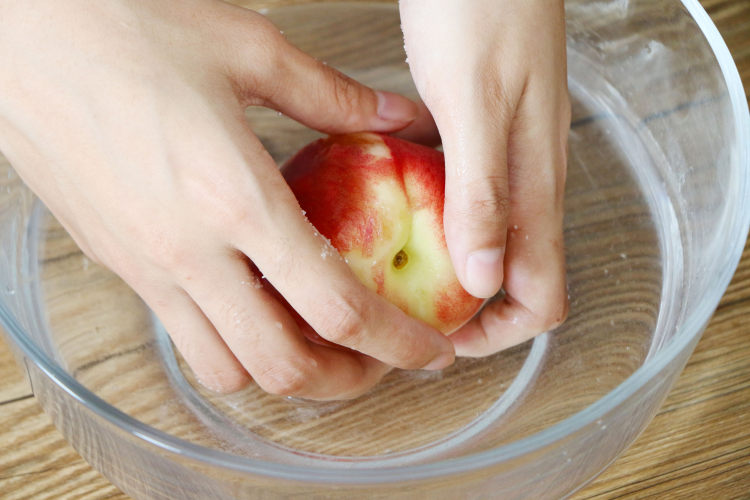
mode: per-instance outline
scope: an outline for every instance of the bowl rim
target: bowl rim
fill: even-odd
[[[0,303],[0,321],[13,341],[27,358],[62,390],[92,413],[130,435],[160,449],[203,464],[271,478],[329,484],[388,483],[428,479],[438,476],[453,475],[485,468],[534,452],[560,441],[602,418],[644,387],[699,337],[716,308],[730,281],[740,260],[750,226],[750,209],[736,213],[729,230],[738,234],[733,246],[727,251],[714,287],[707,291],[705,299],[686,317],[684,334],[678,336],[663,350],[657,353],[614,389],[591,405],[544,430],[500,447],[456,458],[441,459],[431,463],[380,467],[368,469],[352,468],[343,473],[341,468],[316,465],[290,465],[247,458],[192,443],[152,427],[111,406],[77,381],[51,359],[29,338],[4,305]],[[745,167],[745,174],[738,185],[739,200],[750,200],[750,115],[740,76],[729,51],[718,30],[698,0],[679,0],[701,30],[719,64],[734,112],[735,127],[738,135],[739,163]]]

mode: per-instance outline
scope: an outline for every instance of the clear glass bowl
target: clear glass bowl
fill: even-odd
[[[627,2],[567,0],[569,81],[573,105],[565,226],[571,310],[566,324],[514,349],[480,360],[462,360],[439,374],[395,371],[367,395],[351,402],[315,403],[267,395],[253,387],[231,396],[217,396],[198,387],[148,308],[116,276],[88,261],[5,161],[0,162],[0,319],[44,409],[81,455],[125,492],[136,498],[351,497],[416,498],[535,498],[564,496],[580,487],[604,469],[645,427],[684,365],[733,274],[750,225],[750,121],[743,89],[726,47],[697,0],[635,0]],[[371,86],[415,95],[404,57],[397,9],[390,3],[330,2],[265,9],[293,43]],[[316,134],[273,112],[250,108],[248,119],[279,163]]]

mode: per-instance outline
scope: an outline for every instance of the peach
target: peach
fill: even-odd
[[[309,220],[322,235],[326,237],[346,261],[360,281],[412,316],[447,334],[461,326],[479,310],[484,301],[469,294],[460,285],[451,262],[444,235],[443,218],[445,174],[443,154],[437,150],[386,135],[371,133],[357,133],[324,138],[307,145],[282,167],[283,174]]]

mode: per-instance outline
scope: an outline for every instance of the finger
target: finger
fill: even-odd
[[[261,388],[270,393],[314,399],[345,399],[357,396],[369,389],[388,371],[388,367],[373,359],[354,352],[328,348],[307,341],[288,312],[265,288],[261,280],[252,273],[245,260],[235,256],[217,256],[202,276],[210,276],[210,281],[202,281],[198,276],[189,283],[190,294],[217,328],[227,345]]]
[[[363,131],[389,132],[403,128],[416,118],[418,111],[416,104],[402,96],[391,92],[371,89],[331,67],[323,64],[289,45],[273,95],[267,99],[267,105],[310,127],[330,134]]]
[[[512,142],[509,156],[511,201],[505,262],[505,298],[489,304],[477,319],[452,336],[457,352],[463,355],[481,356],[509,347],[555,327],[565,319],[568,310],[563,237],[563,208],[566,162],[566,141],[570,118],[566,89],[560,89],[558,94],[551,94],[531,84],[527,98],[522,101],[516,126],[512,134]]]
[[[373,90],[303,52],[288,42],[270,22],[264,19],[260,24],[264,35],[264,49],[268,49],[272,55],[272,59],[265,58],[261,63],[267,67],[265,71],[259,71],[259,62],[253,58],[237,58],[233,63],[237,87],[246,104],[260,104],[275,109],[312,128],[328,133],[341,133],[361,131],[389,132],[403,128],[417,116],[418,109],[416,104],[403,96],[390,92]],[[257,44],[251,36],[248,42]]]
[[[514,118],[516,97],[520,90],[515,88],[503,88],[499,82],[493,82],[496,88],[488,89],[479,84],[465,83],[466,89],[451,89],[454,98],[440,98],[432,108],[443,141],[446,163],[446,184],[444,221],[447,244],[458,278],[466,290],[476,297],[487,298],[496,294],[503,283],[503,263],[506,247],[506,231],[510,205],[508,182],[507,149],[510,124]],[[472,92],[472,88],[481,88],[481,92]]]
[[[198,381],[205,387],[215,392],[224,393],[234,392],[246,386],[251,378],[218,334],[216,330],[200,309],[184,291],[176,287],[170,287],[162,290],[150,290],[140,294],[161,321],[175,346],[192,370]]]
[[[320,235],[304,216],[293,194],[271,159],[255,139],[255,152],[251,155],[257,163],[262,160],[266,163],[262,193],[250,185],[248,191],[254,194],[252,206],[232,224],[226,224],[231,230],[226,236],[233,246],[251,258],[268,280],[321,337],[375,358],[389,365],[407,369],[422,368],[439,369],[453,362],[453,345],[445,336],[423,323],[412,318],[360,283],[348,266],[326,239]]]

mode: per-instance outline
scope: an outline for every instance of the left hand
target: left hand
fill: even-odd
[[[484,356],[526,340],[563,322],[568,310],[562,227],[567,141],[570,118],[566,63],[564,11],[563,0],[401,0],[400,9],[409,63],[419,93],[432,114],[441,137],[446,159],[445,226],[447,244],[459,279],[468,292],[478,297],[493,297],[503,285],[505,298],[489,303],[480,316],[451,336],[458,355]]]

